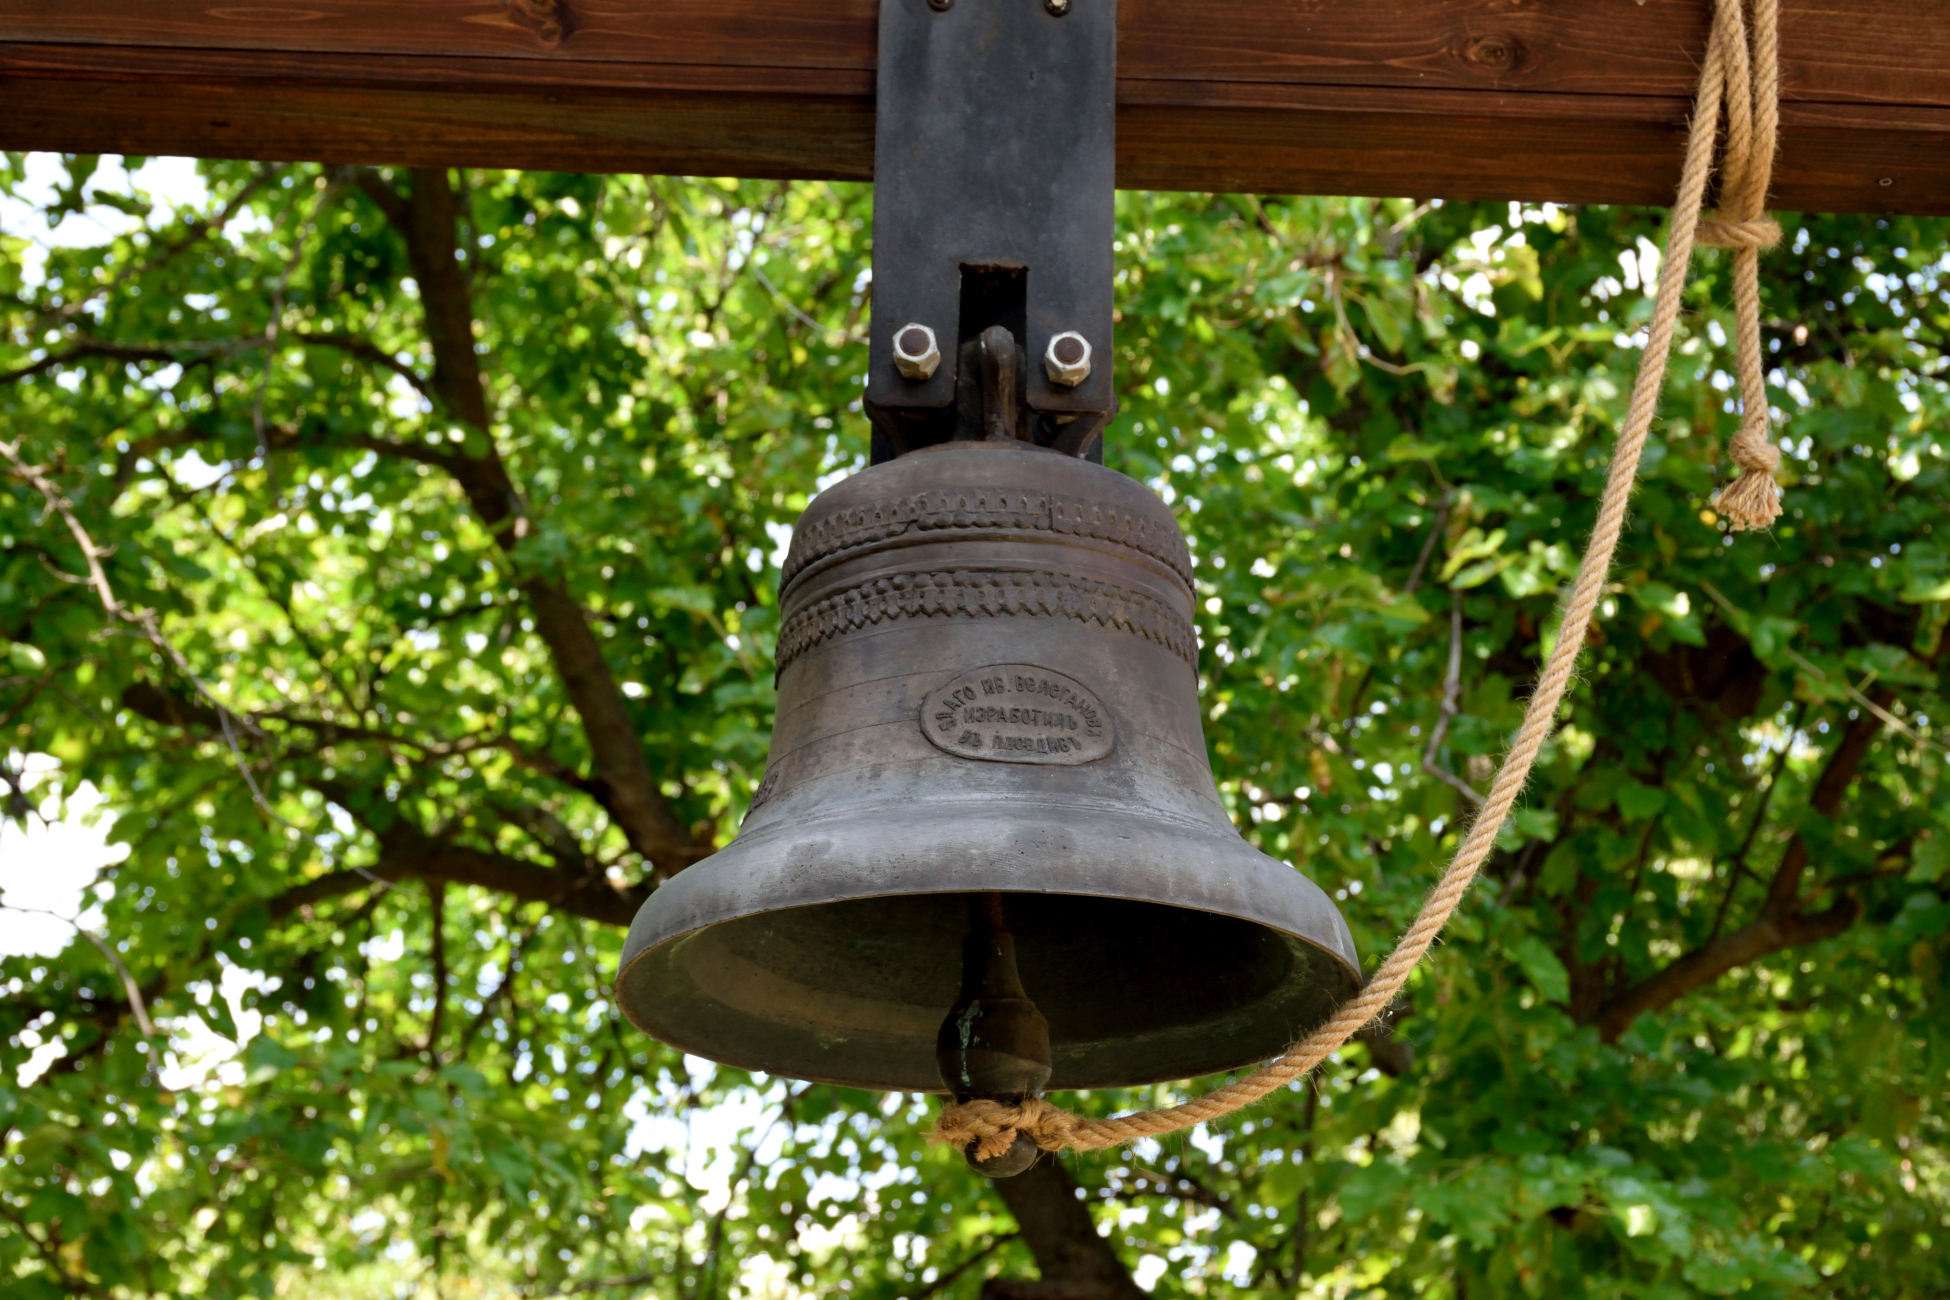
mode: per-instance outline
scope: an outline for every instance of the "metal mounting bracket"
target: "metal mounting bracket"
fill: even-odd
[[[879,25],[873,302],[866,407],[874,426],[874,462],[952,439],[1010,436],[1101,460],[1101,427],[1116,410],[1112,376],[1115,0],[882,0]],[[1014,341],[1013,356],[998,334],[998,326]]]

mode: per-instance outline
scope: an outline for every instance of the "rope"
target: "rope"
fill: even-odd
[[[1755,0],[1758,36],[1750,61],[1740,0],[1716,0],[1716,19],[1701,77],[1645,349],[1608,473],[1594,531],[1569,598],[1554,646],[1526,710],[1520,729],[1466,838],[1411,926],[1360,993],[1338,1008],[1333,1017],[1283,1055],[1245,1077],[1175,1106],[1105,1119],[1081,1118],[1037,1097],[1013,1104],[979,1099],[950,1106],[940,1115],[929,1141],[951,1144],[984,1160],[1006,1153],[1020,1133],[1044,1150],[1098,1150],[1216,1120],[1264,1098],[1307,1073],[1390,1004],[1447,921],[1483,865],[1549,733],[1605,584],[1663,381],[1712,165],[1723,95],[1730,95],[1729,166],[1736,174],[1727,185],[1729,216],[1709,227],[1716,239],[1739,240],[1736,266],[1747,266],[1742,302],[1755,308],[1751,341],[1742,333],[1743,391],[1759,418],[1760,438],[1765,445],[1765,405],[1759,372],[1756,256],[1767,236],[1758,207],[1773,162],[1776,0]],[[1765,111],[1755,115],[1749,62],[1761,63]],[[1735,454],[1761,458],[1737,437]],[[1764,483],[1772,504],[1773,483]]]
[[[1759,253],[1779,243],[1781,228],[1763,212],[1778,136],[1778,0],[1754,0],[1751,40],[1738,0],[1718,0],[1714,38],[1725,62],[1725,97],[1728,121],[1719,219],[1701,223],[1699,243],[1733,250],[1737,369],[1742,408],[1741,425],[1729,443],[1729,456],[1741,473],[1715,495],[1714,504],[1735,531],[1767,528],[1781,514],[1775,477],[1781,458],[1770,434],[1760,331]]]

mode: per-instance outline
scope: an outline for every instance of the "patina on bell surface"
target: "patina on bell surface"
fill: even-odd
[[[964,1005],[964,946],[983,947],[982,914],[1008,933],[1020,982],[993,985],[1046,1017],[1051,1088],[1129,1085],[1220,1071],[1273,1056],[1359,986],[1356,950],[1336,907],[1313,882],[1246,844],[1220,804],[1206,755],[1198,706],[1192,574],[1184,539],[1168,509],[1139,483],[1106,468],[1020,442],[952,442],[866,469],[818,496],[797,526],[782,581],[777,718],[767,772],[736,842],[660,887],[631,926],[617,985],[622,1008],[636,1026],[687,1052],[766,1073],[875,1089],[940,1092],[949,1009]]]

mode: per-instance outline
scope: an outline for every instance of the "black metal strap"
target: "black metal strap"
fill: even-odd
[[[954,438],[994,436],[999,427],[1023,439],[1100,459],[1100,429],[1116,408],[1112,382],[1115,0],[882,0],[879,37],[873,310],[866,408],[875,425],[875,461]],[[996,336],[982,337],[997,326],[1007,330],[1015,355]],[[1013,401],[1002,397],[1003,376],[1016,389]]]

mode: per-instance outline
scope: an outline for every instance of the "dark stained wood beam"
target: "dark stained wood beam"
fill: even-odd
[[[876,0],[266,0],[226,7],[174,0],[0,0],[0,148],[373,163],[871,179]],[[1710,0],[1120,0],[1118,183],[1131,188],[1239,190],[1663,204],[1672,191]],[[1950,214],[1950,5],[1879,0],[1784,0],[1784,141],[1772,202],[1782,209]]]

